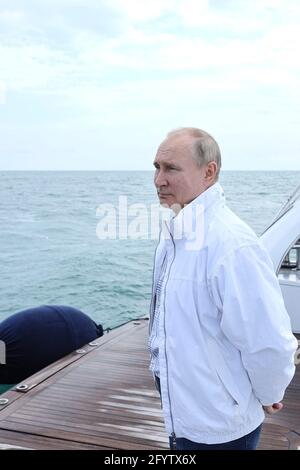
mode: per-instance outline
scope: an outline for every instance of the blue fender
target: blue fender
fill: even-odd
[[[16,384],[55,361],[64,356],[103,335],[103,329],[101,325],[97,325],[91,318],[79,310],[72,307],[60,305],[46,305],[24,310],[10,316],[0,323],[0,339],[5,343],[6,355],[6,364],[0,364],[0,384]]]

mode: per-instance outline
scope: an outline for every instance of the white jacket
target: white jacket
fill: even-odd
[[[294,356],[298,344],[291,332],[290,320],[284,306],[280,288],[269,256],[254,232],[235,215],[225,204],[224,194],[220,185],[216,183],[178,213],[158,244],[155,259],[153,289],[154,295],[162,261],[167,254],[167,267],[162,290],[159,330],[159,355],[160,375],[163,410],[167,432],[197,442],[212,444],[235,440],[254,430],[264,419],[263,405],[269,405],[282,400],[285,390],[295,373]],[[150,330],[153,319],[153,300],[150,315]],[[184,225],[181,237],[182,220]]]

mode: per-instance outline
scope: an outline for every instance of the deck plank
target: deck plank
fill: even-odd
[[[84,347],[87,353],[73,359],[71,354],[67,359],[66,368],[61,360],[60,367],[52,365],[24,382],[36,385],[25,394],[11,390],[2,396],[10,399],[9,404],[0,411],[0,444],[20,445],[29,448],[64,448],[80,448],[131,449],[166,449],[168,440],[164,429],[159,396],[154,387],[152,376],[148,369],[149,360],[147,348],[147,339],[148,321],[142,320],[138,322],[132,322],[97,340],[99,346],[95,348]]]
[[[147,348],[147,338],[148,322],[144,319],[131,322],[100,338],[96,347],[86,346],[83,355],[74,353],[39,372],[25,381],[32,388],[24,394],[11,389],[1,396],[9,399],[8,404],[0,408],[0,448],[11,446],[33,449],[71,449],[140,450],[167,449],[168,441],[163,422],[159,395],[155,389],[151,375],[148,369],[149,360]],[[267,418],[264,424],[259,449],[294,449],[300,446],[300,369],[297,368],[296,374],[286,393],[283,411]]]

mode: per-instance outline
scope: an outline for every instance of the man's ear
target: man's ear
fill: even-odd
[[[217,163],[214,161],[212,161],[207,164],[207,166],[205,175],[205,179],[209,182],[213,181],[216,179],[217,169]]]

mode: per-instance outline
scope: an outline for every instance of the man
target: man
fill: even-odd
[[[297,346],[270,258],[255,233],[226,206],[222,189],[217,180],[222,162],[218,144],[210,135],[200,129],[184,128],[169,133],[158,149],[155,159],[155,183],[160,203],[175,210],[175,217],[161,234],[155,257],[153,292],[151,307],[149,347],[151,354],[151,367],[160,391],[166,427],[170,437],[170,447],[181,450],[210,449],[256,449],[264,412],[272,414],[280,410],[284,393],[295,372],[294,357]]]

